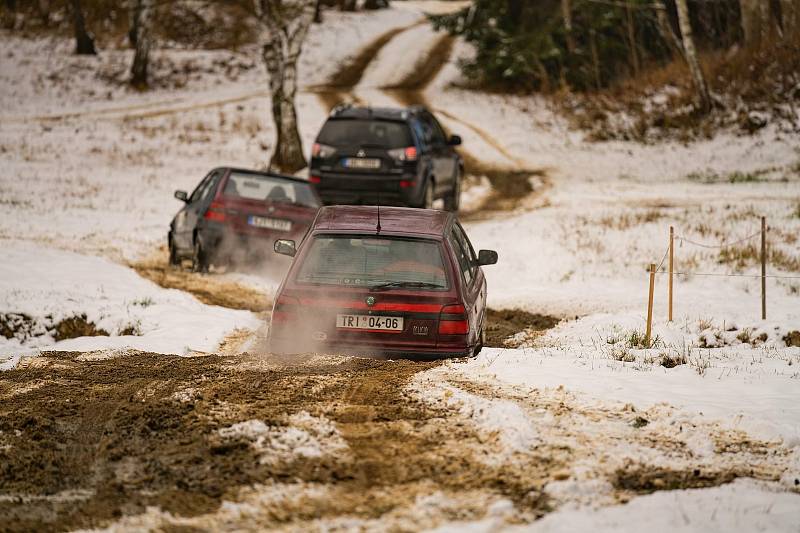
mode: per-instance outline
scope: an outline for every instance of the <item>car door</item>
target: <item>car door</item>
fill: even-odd
[[[433,115],[429,113],[425,113],[423,118],[430,132],[432,150],[435,161],[434,165],[436,176],[436,190],[437,194],[453,189],[453,179],[455,175],[455,160],[452,156],[452,151],[447,144],[447,138],[442,127]]]
[[[477,334],[482,327],[485,318],[486,296],[486,282],[482,271],[478,265],[475,251],[461,225],[456,221],[452,228],[452,235],[459,249],[456,253],[461,255],[458,259],[465,282],[465,303],[470,314],[470,322],[474,327]]]
[[[188,201],[176,218],[176,242],[180,248],[187,250],[193,248],[193,239],[194,231],[205,207],[206,199],[221,175],[223,171],[211,171],[201,182],[192,193]]]

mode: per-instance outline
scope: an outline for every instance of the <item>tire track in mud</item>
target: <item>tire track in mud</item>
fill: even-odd
[[[0,508],[6,531],[59,530],[110,525],[122,517],[134,517],[154,506],[161,510],[150,527],[191,526],[214,530],[232,523],[245,528],[291,527],[302,530],[321,520],[375,520],[412,509],[419,499],[443,493],[453,500],[450,508],[423,513],[417,527],[432,527],[445,520],[483,518],[491,501],[506,497],[515,503],[517,515],[531,520],[550,510],[541,488],[562,465],[545,447],[509,463],[487,463],[484,459],[494,445],[457,412],[422,403],[407,387],[417,372],[435,367],[433,363],[310,356],[287,361],[249,356],[187,358],[132,352],[109,360],[101,353],[49,353],[23,360],[17,368],[0,375],[0,460],[4,482],[0,492]],[[335,453],[305,453],[301,449],[324,444],[314,439],[342,439],[346,446]],[[297,501],[264,502],[263,492],[271,487],[284,493],[301,488]],[[227,519],[222,501],[251,502],[250,512]],[[262,438],[230,428],[254,425],[271,428]],[[322,434],[305,425],[295,426],[293,414],[326,428]],[[288,447],[279,439],[286,433],[302,440]]]
[[[141,276],[164,288],[181,290],[191,294],[204,303],[239,310],[246,310],[258,313],[271,310],[272,302],[270,297],[255,289],[232,281],[219,279],[213,274],[204,274],[196,273],[169,265],[167,249],[163,249],[147,258],[128,264],[133,269]]]
[[[436,368],[428,371],[437,387],[449,386],[487,400],[512,402],[524,408],[537,433],[538,444],[567,456],[562,462],[566,469],[553,473],[556,481],[570,480],[577,484],[585,483],[590,492],[574,488],[551,501],[551,505],[574,504],[608,505],[628,502],[634,497],[663,490],[680,490],[720,486],[739,478],[749,478],[769,482],[778,482],[787,470],[793,468],[792,450],[779,440],[765,441],[753,437],[741,430],[728,429],[715,422],[688,422],[677,409],[666,404],[660,404],[639,412],[631,404],[615,406],[588,404],[561,387],[554,389],[543,388],[525,392],[499,386],[487,377],[477,379],[461,376],[448,369]],[[607,483],[605,490],[595,484],[602,479]],[[580,500],[592,492],[591,502]]]
[[[455,40],[451,35],[444,35],[435,44],[428,55],[415,70],[398,83],[380,89],[403,106],[421,105],[470,129],[488,145],[512,163],[511,167],[487,163],[474,153],[462,147],[458,150],[463,160],[465,174],[477,177],[486,176],[493,190],[479,206],[470,211],[461,211],[458,216],[463,220],[471,220],[495,218],[525,206],[529,206],[551,186],[551,182],[547,176],[545,169],[526,169],[524,162],[512,154],[499,143],[485,130],[432,105],[427,99],[425,92],[450,58]],[[535,191],[531,180],[532,176],[538,178],[540,184]]]

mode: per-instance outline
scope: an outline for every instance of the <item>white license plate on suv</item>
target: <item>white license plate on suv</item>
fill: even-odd
[[[346,329],[375,330],[401,332],[403,329],[404,318],[400,317],[361,315],[352,315],[338,314],[337,319],[336,328]]]
[[[292,225],[291,221],[257,216],[249,216],[248,221],[249,225],[261,228],[272,229],[282,231],[290,231]]]
[[[381,160],[374,158],[348,158],[344,160],[344,165],[346,168],[361,169],[379,169],[381,165]]]

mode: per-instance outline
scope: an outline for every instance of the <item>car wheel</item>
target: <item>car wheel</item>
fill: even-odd
[[[206,253],[201,244],[199,237],[196,237],[193,249],[192,260],[192,272],[203,273],[208,272],[209,267]]]
[[[179,257],[176,248],[171,238],[169,241],[169,265],[176,268],[181,266],[181,261]]]
[[[448,197],[445,198],[444,203],[445,210],[449,211],[454,212],[458,211],[460,206],[461,184],[461,178],[460,173],[456,176],[456,181],[453,190]]]
[[[483,347],[484,347],[486,339],[485,329],[482,328],[479,337],[478,343],[475,347],[473,352],[473,356],[477,356],[481,352]]]
[[[423,201],[420,207],[424,209],[432,209],[433,205],[434,197],[434,189],[432,180],[429,179],[425,186],[425,189],[423,193]]]

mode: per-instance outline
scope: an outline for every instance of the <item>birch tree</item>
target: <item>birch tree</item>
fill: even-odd
[[[678,19],[684,53],[693,81],[698,101],[702,110],[707,112],[711,107],[711,100],[708,88],[702,71],[700,67],[694,42],[687,4],[687,0],[676,0]]]
[[[301,52],[303,43],[314,17],[315,0],[254,0],[256,15],[262,27],[263,40],[262,55],[269,76],[272,116],[277,133],[276,145],[269,164],[269,168],[285,172],[293,173],[307,166],[297,125],[297,114],[295,104],[295,98],[297,90],[297,62]]]
[[[154,0],[135,0],[133,7],[131,39],[135,48],[135,52],[131,70],[131,83],[135,88],[144,89],[149,86],[149,77],[148,73],[149,61],[149,55],[152,43],[151,30],[154,2]]]

